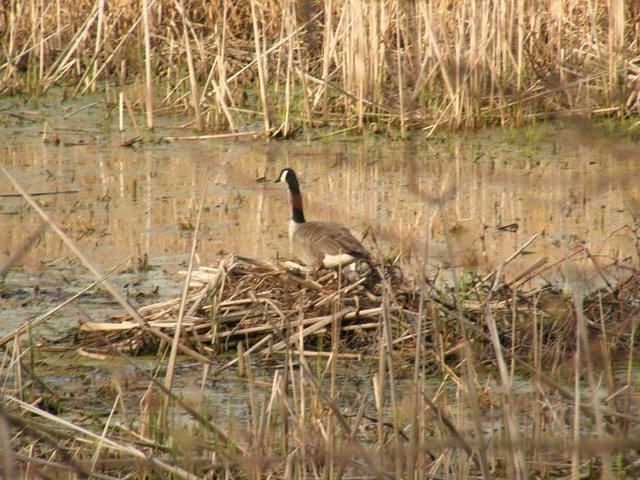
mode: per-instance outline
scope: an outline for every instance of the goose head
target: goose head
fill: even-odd
[[[287,167],[287,168],[282,169],[275,183],[282,182],[286,182],[290,188],[299,186],[297,176],[293,169]]]

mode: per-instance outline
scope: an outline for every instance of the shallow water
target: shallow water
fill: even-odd
[[[547,256],[549,269],[535,277],[539,280],[583,282],[602,279],[594,264],[605,266],[619,260],[617,267],[606,270],[612,274],[637,265],[636,238],[630,226],[640,211],[640,188],[636,180],[640,162],[640,148],[623,137],[583,125],[548,125],[520,130],[498,130],[428,139],[419,133],[406,143],[375,135],[278,141],[246,139],[163,142],[151,139],[142,146],[122,147],[120,143],[136,135],[130,125],[123,135],[117,131],[117,121],[105,104],[90,98],[62,104],[54,97],[35,106],[8,99],[0,105],[0,162],[31,193],[49,193],[37,197],[39,203],[101,272],[128,258],[132,259],[112,279],[138,305],[177,295],[181,286],[177,271],[186,266],[206,171],[209,175],[197,253],[200,264],[215,264],[221,253],[232,252],[272,260],[289,256],[287,235],[288,195],[282,184],[273,184],[281,168],[291,165],[301,177],[307,219],[337,219],[361,233],[370,230],[378,240],[384,257],[402,253],[407,259],[428,257],[431,266],[456,264],[489,273],[536,233],[538,238],[502,272],[508,280],[541,258]],[[4,278],[0,333],[5,333],[88,284],[90,276],[53,230],[47,230]],[[0,265],[6,264],[43,221],[19,196],[4,196],[0,205]],[[106,294],[92,293],[59,315],[47,328],[55,332],[72,320],[100,317],[119,310]],[[189,133],[175,129],[168,118],[154,135]],[[59,146],[43,142],[44,125],[61,138]],[[16,194],[9,181],[1,175],[0,195]],[[146,261],[152,269],[137,268]]]

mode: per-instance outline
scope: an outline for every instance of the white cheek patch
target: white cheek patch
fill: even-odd
[[[328,269],[333,268],[340,266],[345,266],[350,264],[356,261],[356,258],[349,254],[345,254],[331,255],[325,254],[323,261],[323,266]]]
[[[280,182],[285,182],[288,174],[288,170],[283,170],[279,179]]]

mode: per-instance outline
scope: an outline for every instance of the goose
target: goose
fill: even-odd
[[[289,188],[292,211],[292,215],[289,224],[289,237],[293,253],[309,268],[316,271],[323,267],[328,269],[346,266],[359,260],[369,261],[371,256],[367,249],[352,234],[345,226],[331,221],[306,221],[303,212],[302,198],[297,176],[292,168],[283,168],[276,182],[286,182]]]

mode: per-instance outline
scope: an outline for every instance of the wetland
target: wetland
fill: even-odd
[[[591,427],[595,398],[607,404],[607,415],[635,416],[636,382],[633,291],[638,262],[637,219],[640,195],[636,180],[640,151],[632,140],[611,128],[569,122],[426,138],[418,133],[403,142],[375,134],[280,141],[246,138],[168,141],[180,131],[169,122],[133,146],[109,124],[109,108],[93,99],[62,103],[54,96],[30,106],[10,101],[3,104],[2,165],[101,273],[114,269],[109,280],[140,311],[180,297],[198,223],[195,269],[213,267],[234,255],[274,265],[291,258],[287,235],[289,212],[287,193],[273,181],[282,167],[291,166],[300,173],[307,218],[339,220],[368,241],[379,258],[400,268],[414,296],[433,288],[441,296],[475,298],[481,305],[460,304],[477,328],[487,321],[481,313],[493,300],[466,291],[470,282],[490,286],[495,279],[511,287],[513,313],[496,313],[502,343],[534,369],[510,359],[516,376],[497,369],[496,351],[475,345],[476,370],[465,366],[464,334],[458,327],[440,329],[440,344],[430,332],[420,354],[416,354],[414,323],[394,331],[393,363],[385,367],[384,322],[352,326],[360,333],[343,344],[331,323],[302,352],[292,343],[281,353],[270,347],[240,362],[235,340],[222,348],[206,334],[205,364],[185,354],[167,368],[167,345],[160,342],[142,354],[103,348],[108,331],[83,337],[82,325],[109,325],[123,320],[127,314],[107,290],[97,286],[5,345],[3,372],[6,392],[19,387],[17,401],[27,401],[85,428],[107,422],[119,439],[131,434],[190,439],[178,447],[176,464],[204,474],[213,464],[197,454],[191,461],[188,446],[214,425],[211,441],[229,443],[244,453],[224,460],[225,468],[242,470],[243,459],[282,451],[277,441],[293,414],[271,409],[287,403],[288,389],[311,385],[309,395],[340,410],[339,420],[358,407],[365,416],[357,421],[359,444],[342,444],[331,460],[346,465],[360,457],[368,469],[386,468],[406,461],[408,453],[381,440],[399,424],[415,426],[418,418],[424,435],[438,435],[437,450],[415,460],[426,465],[443,458],[458,475],[481,468],[474,440],[480,427],[494,459],[507,450],[516,433],[534,442],[541,458],[525,468],[547,473],[571,459],[571,425],[561,419],[578,409]],[[0,332],[5,337],[96,280],[63,240],[4,178],[1,184],[1,262],[4,266]],[[296,318],[296,298],[313,304],[311,291],[284,283],[265,292],[253,284],[266,273],[245,271],[250,282],[212,293],[205,277],[198,288],[222,305],[232,291],[256,291],[247,298],[272,296],[291,321]],[[574,388],[572,371],[583,363],[577,338],[581,316],[570,309],[585,302],[589,369],[582,385]],[[172,368],[175,397],[167,418],[159,419],[157,382],[163,379]],[[275,440],[261,454],[254,451],[259,421],[274,422],[269,433]],[[439,401],[441,407],[416,416],[417,394]],[[327,445],[313,437],[303,441],[313,458],[326,456]],[[608,304],[610,291],[626,303],[594,315],[594,305]],[[110,455],[92,465],[102,471],[118,471],[118,462]],[[446,447],[453,434],[460,435],[466,461]],[[458,422],[441,432],[432,422],[443,421],[442,407]],[[438,315],[424,307],[424,331],[436,328]],[[211,323],[211,309],[194,315],[201,329]],[[421,316],[421,301],[404,304],[405,314]],[[362,445],[385,452],[380,464],[371,460]],[[296,415],[326,415],[301,404]],[[413,441],[400,430],[395,434],[407,448]],[[610,321],[615,314],[627,316],[632,323]],[[247,348],[260,341],[243,333]],[[89,464],[83,459],[73,467],[86,472]],[[520,305],[514,297],[538,294]],[[457,314],[439,317],[455,326]],[[324,292],[340,289],[327,279]],[[21,338],[30,339],[22,354],[18,344]],[[194,419],[187,406],[193,406],[201,416]],[[470,397],[469,380],[479,389]],[[536,314],[550,319],[536,324]],[[34,376],[25,386],[21,376]],[[526,339],[538,330],[539,340]],[[421,274],[430,282],[420,287]],[[541,440],[546,428],[552,438]],[[380,417],[392,419],[380,427]],[[590,400],[582,405],[579,392]],[[161,467],[143,463],[150,471]],[[127,330],[117,338],[131,338]]]
[[[638,148],[640,10],[636,2],[487,0],[483,2],[288,0],[233,2],[13,0],[0,5],[0,478],[191,479],[467,479],[636,478],[640,477],[637,346],[640,313]],[[286,189],[273,182],[283,167],[293,167],[300,177],[307,218],[342,222],[373,254],[372,261],[336,271],[302,272],[291,256],[287,231],[290,208]]]

